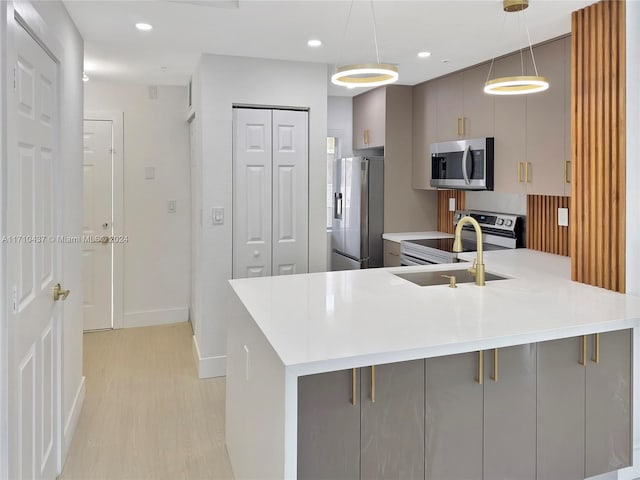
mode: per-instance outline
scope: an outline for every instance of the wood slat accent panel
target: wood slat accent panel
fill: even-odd
[[[454,212],[449,211],[449,198],[455,198],[456,202],[456,209],[460,210],[465,208],[465,192],[458,190],[440,190],[437,192],[438,196],[437,207],[438,211],[437,220],[438,231],[448,233],[454,233],[453,218],[454,220]]]
[[[621,292],[625,292],[625,256],[626,162],[625,87],[626,77],[625,54],[625,1],[606,0],[572,13],[572,92],[571,96],[572,126],[571,142],[572,158],[572,192],[570,214],[570,248],[573,280]]]
[[[527,204],[526,247],[532,249],[565,256],[569,256],[569,227],[564,227],[558,226],[557,218],[558,216],[558,208],[569,208],[570,198],[561,196],[527,195]]]

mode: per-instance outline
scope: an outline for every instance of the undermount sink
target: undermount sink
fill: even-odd
[[[420,286],[428,286],[449,284],[450,280],[449,277],[454,276],[456,277],[456,283],[468,283],[475,282],[475,277],[469,273],[466,269],[456,269],[454,270],[443,270],[419,272],[401,273],[394,274],[396,276]],[[485,275],[485,281],[504,280],[509,278],[498,275],[486,272]]]

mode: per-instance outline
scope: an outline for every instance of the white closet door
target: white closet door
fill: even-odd
[[[272,143],[271,110],[249,109],[234,109],[234,127],[233,160],[234,164],[233,245],[233,278],[239,278],[267,276],[271,275],[271,254],[272,220],[271,216],[272,174]]]
[[[308,112],[302,111],[273,110],[273,245],[272,268],[273,275],[281,275],[308,272]]]

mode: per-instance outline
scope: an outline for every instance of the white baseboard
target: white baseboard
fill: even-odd
[[[84,402],[86,390],[86,377],[83,376],[77,391],[70,411],[69,416],[66,420],[64,427],[63,436],[62,461],[62,465],[64,465],[71,443],[74,434],[78,423],[79,418]]]
[[[125,313],[124,318],[123,327],[126,328],[140,327],[178,323],[180,323],[188,321],[189,313],[189,307],[181,307],[179,308],[164,309],[133,312]]]
[[[201,356],[196,337],[194,334],[193,339],[192,349],[199,378],[209,378],[226,376],[226,355],[205,357]]]

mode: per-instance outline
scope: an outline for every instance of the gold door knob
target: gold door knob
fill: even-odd
[[[109,243],[109,236],[105,235],[103,235],[102,237],[101,235],[100,241],[102,244],[106,244]]]
[[[63,301],[67,298],[70,293],[70,290],[63,290],[60,284],[60,282],[53,287],[53,297],[54,301],[58,301],[62,300]]]

